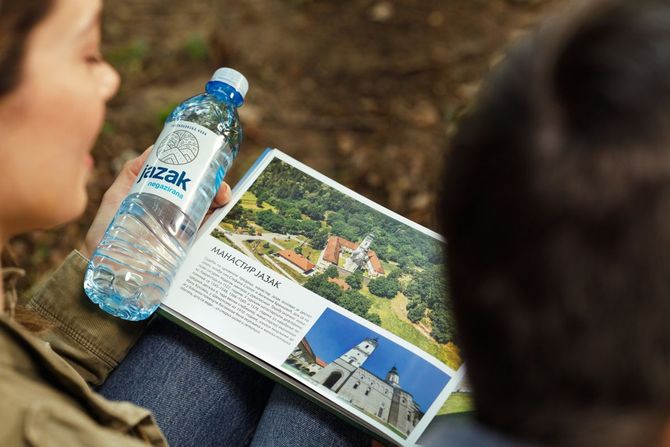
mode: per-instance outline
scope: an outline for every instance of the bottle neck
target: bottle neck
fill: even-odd
[[[241,107],[244,102],[244,98],[231,86],[225,83],[218,81],[209,81],[206,85],[205,89],[208,94],[212,95],[226,103],[231,105],[236,108]]]

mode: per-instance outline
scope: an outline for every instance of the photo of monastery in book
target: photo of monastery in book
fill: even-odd
[[[275,150],[268,150],[238,184],[228,205],[214,214],[203,226],[161,309],[209,337],[219,346],[382,439],[403,446],[412,446],[434,421],[468,411],[469,393],[456,389],[465,373],[458,348],[454,343],[455,329],[445,276],[444,240],[436,233],[391,212]]]
[[[280,159],[273,159],[212,232],[212,236],[307,289],[369,321],[390,331],[434,356],[454,370],[462,364],[459,351],[453,342],[454,326],[444,275],[443,243],[359,201],[337,189],[313,177]]]

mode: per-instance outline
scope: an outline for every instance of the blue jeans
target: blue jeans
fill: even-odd
[[[130,401],[151,410],[167,438],[171,446],[296,446],[345,447],[370,446],[370,438],[358,430],[304,398],[282,387],[180,327],[161,317],[156,317],[144,335],[122,363],[97,391],[110,399]]]

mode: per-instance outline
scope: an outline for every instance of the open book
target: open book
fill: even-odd
[[[279,382],[299,392],[383,440],[400,445],[422,445],[443,415],[468,409],[467,386],[461,383],[465,372],[457,346],[453,343],[454,327],[444,276],[443,239],[437,234],[382,207],[318,173],[275,149],[266,151],[233,190],[232,201],[205,221],[159,312]]]

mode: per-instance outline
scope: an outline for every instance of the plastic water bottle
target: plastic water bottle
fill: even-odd
[[[84,288],[90,299],[106,312],[127,320],[144,320],[155,311],[166,294],[222,181],[238,152],[242,136],[237,110],[243,103],[249,85],[243,75],[229,68],[220,68],[206,85],[206,92],[188,99],[175,108],[168,117],[164,127],[128,195],[124,200],[91,258],[85,275]]]

